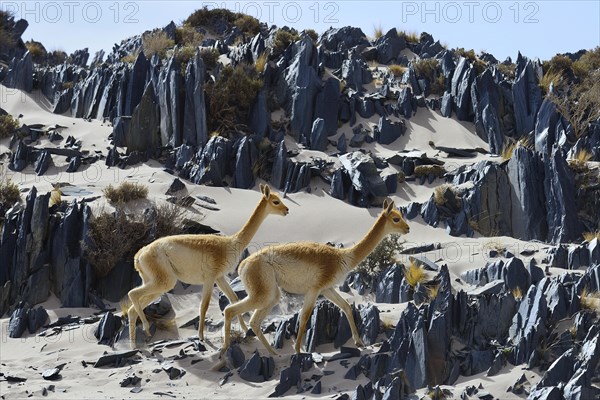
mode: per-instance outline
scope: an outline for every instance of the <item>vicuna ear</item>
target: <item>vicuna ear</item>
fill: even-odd
[[[384,205],[386,214],[389,215],[391,212],[395,207],[395,205],[393,201],[389,200],[386,206],[384,202]]]
[[[383,209],[386,210],[391,200],[389,198],[385,198],[387,199],[384,199],[383,204]]]
[[[270,195],[270,187],[267,185],[261,185],[261,192],[263,193],[264,197],[268,199]]]

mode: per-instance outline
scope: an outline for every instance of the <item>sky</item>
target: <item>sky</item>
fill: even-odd
[[[171,20],[179,24],[195,10],[206,6],[210,8],[224,8],[249,14],[270,25],[287,26],[300,30],[311,28],[321,33],[330,27],[357,26],[368,36],[372,36],[376,27],[381,27],[384,32],[392,28],[413,32],[428,32],[449,48],[462,47],[491,53],[501,61],[510,56],[514,60],[519,52],[531,58],[548,59],[558,53],[571,52],[600,46],[600,0],[486,1],[351,1],[210,1],[174,0],[116,1],[112,0],[88,1],[69,0],[47,1],[0,1],[0,9],[13,11],[18,17],[27,19],[30,25],[23,36],[24,40],[34,39],[43,43],[48,50],[62,49],[68,52],[87,47],[92,55],[101,48],[109,53],[114,44],[126,38],[150,29],[167,25]]]

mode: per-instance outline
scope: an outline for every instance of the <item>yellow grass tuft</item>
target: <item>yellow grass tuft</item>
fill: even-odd
[[[504,162],[511,159],[518,142],[511,140],[509,140],[504,146],[500,155]]]
[[[268,61],[269,54],[267,50],[265,50],[258,58],[255,63],[255,68],[256,72],[260,74],[263,73],[263,72]]]
[[[407,68],[399,65],[393,64],[388,67],[388,70],[394,77],[399,78],[405,73],[406,69]]]
[[[438,297],[440,285],[438,284],[435,285],[427,288],[428,292],[428,296],[430,301]]]
[[[422,283],[427,279],[427,275],[424,269],[418,265],[412,260],[406,269],[405,268],[404,275],[405,279],[410,286],[414,288],[418,283]]]
[[[130,201],[146,198],[148,194],[148,188],[141,184],[125,181],[117,186],[109,185],[102,190],[109,203],[113,205],[126,203]]]
[[[583,233],[583,237],[585,241],[589,242],[595,239],[596,239],[600,240],[600,229],[594,232],[585,232]]]
[[[446,202],[446,198],[445,200],[444,194],[449,187],[455,194],[456,196],[456,192],[454,186],[448,183],[446,183],[436,187],[434,190],[434,202],[439,206],[443,206]]]
[[[591,310],[600,310],[600,292],[596,291],[591,293],[587,287],[582,290],[580,297],[580,304],[582,309]]]
[[[512,294],[515,299],[515,300],[519,301],[523,298],[523,294],[521,288],[517,286],[516,288],[512,290]]]
[[[399,30],[398,32],[398,36],[402,37],[408,42],[414,43],[418,43],[420,40],[420,35],[419,33],[415,31],[411,31]]]
[[[374,25],[374,39],[378,39],[382,37],[383,35],[383,29],[381,24],[377,24],[379,25]]]

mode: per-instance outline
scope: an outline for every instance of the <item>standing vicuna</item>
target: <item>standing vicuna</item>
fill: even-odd
[[[369,255],[386,235],[393,233],[407,234],[410,228],[391,200],[385,199],[383,206],[383,210],[366,236],[355,245],[344,249],[339,249],[328,245],[310,242],[289,243],[265,248],[251,255],[241,263],[238,273],[245,286],[247,297],[240,301],[227,306],[224,311],[224,343],[221,355],[230,345],[230,330],[232,318],[252,310],[256,310],[250,320],[250,327],[264,345],[272,354],[276,354],[262,333],[260,326],[262,321],[280,300],[280,288],[291,294],[304,294],[304,303],[299,316],[299,325],[295,351],[299,354],[306,325],[319,295],[322,295],[338,306],[345,314],[349,322],[355,344],[360,347],[364,346],[359,336],[353,317],[351,307],[335,289],[357,265]]]
[[[135,347],[135,336],[137,317],[142,320],[144,330],[149,337],[149,325],[143,311],[150,302],[173,288],[178,280],[190,284],[203,284],[202,297],[199,314],[199,339],[204,340],[203,333],[206,313],[211,297],[213,286],[215,282],[231,302],[235,302],[239,299],[226,280],[225,275],[235,270],[243,251],[248,245],[265,219],[270,214],[288,215],[289,209],[277,195],[272,193],[269,186],[260,185],[262,196],[252,215],[239,232],[230,236],[224,236],[203,234],[191,235],[177,235],[160,238],[139,250],[134,258],[135,266],[142,279],[142,285],[129,291],[128,295],[132,304],[128,311],[131,345]],[[242,329],[248,330],[240,314],[239,319]]]

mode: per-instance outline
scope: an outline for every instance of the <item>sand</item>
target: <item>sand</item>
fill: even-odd
[[[188,357],[172,363],[188,372],[181,379],[171,381],[161,367],[164,358],[177,354],[185,345],[151,355],[145,349],[140,364],[119,368],[93,368],[93,363],[110,347],[96,344],[93,333],[97,324],[81,325],[56,337],[42,337],[26,334],[23,339],[7,338],[8,317],[0,320],[2,339],[0,358],[2,372],[27,377],[26,383],[0,382],[0,394],[6,399],[34,397],[40,399],[44,387],[54,384],[56,390],[48,392],[47,397],[64,399],[159,398],[156,392],[170,393],[178,398],[263,398],[272,393],[282,368],[288,367],[294,340],[288,341],[275,359],[276,369],[274,378],[259,385],[244,381],[235,373],[224,386],[218,383],[226,374],[210,370],[217,362],[222,336],[220,329],[208,332],[207,352],[197,353],[187,349]],[[347,246],[357,242],[368,230],[381,210],[357,208],[331,197],[325,185],[314,179],[310,192],[288,194],[284,201],[291,211],[287,217],[268,216],[249,247],[252,252],[270,244],[303,240],[340,243]],[[106,185],[129,180],[149,186],[149,200],[164,201],[166,190],[175,177],[163,171],[159,162],[152,161],[126,169],[107,168],[102,160],[73,174],[66,174],[63,158],[54,156],[55,165],[43,177],[36,177],[31,167],[19,173],[5,171],[23,190],[36,186],[40,192],[51,191],[53,183],[65,182],[90,191],[85,197],[99,196]],[[433,228],[417,218],[409,222],[412,231],[404,237],[406,248],[427,243],[440,243],[440,249],[424,254],[433,261],[449,266],[453,281],[464,271],[485,265],[489,248],[506,247],[515,254],[532,247],[538,250],[534,257],[541,259],[545,244],[524,242],[510,238],[450,237],[443,227]],[[374,144],[363,147],[384,158],[400,151],[418,149],[451,165],[459,165],[493,157],[480,155],[473,159],[454,159],[430,147],[428,143],[465,148],[489,148],[475,133],[473,125],[441,117],[437,112],[421,109],[407,124],[407,134],[389,146]],[[13,115],[23,114],[22,123],[60,124],[66,127],[61,134],[83,141],[83,150],[107,152],[109,145],[107,138],[112,129],[107,123],[98,120],[88,121],[52,114],[39,92],[30,95],[0,86],[0,106]],[[192,217],[226,234],[233,234],[243,225],[259,200],[258,181],[254,191],[200,186],[186,182],[188,194],[208,196],[215,200],[220,211],[212,211],[196,206],[189,212]],[[489,378],[483,374],[461,378],[452,390],[456,398],[466,386],[483,384],[486,390],[504,398],[518,398],[505,391],[523,372],[532,383],[540,379],[536,371],[523,371],[522,366],[508,366],[497,377]],[[289,398],[333,397],[340,393],[351,393],[357,385],[368,382],[364,375],[355,381],[342,379],[346,368],[338,361],[316,365],[315,369],[303,374],[304,379],[327,370],[335,373],[322,378],[323,393],[319,396],[289,390]],[[201,287],[194,286],[184,289],[179,283],[169,296],[174,308],[177,328],[197,316]],[[392,198],[401,206],[413,201],[425,202],[442,181],[431,184],[403,183]],[[98,309],[62,309],[57,299],[52,297],[43,304],[49,312],[51,321],[69,314],[84,317],[98,314]],[[377,304],[387,325],[395,325],[406,304]],[[159,330],[151,340],[187,338],[196,334],[194,328]],[[281,305],[269,317],[267,322],[281,320],[300,307],[299,299]],[[131,393],[129,388],[120,387],[119,382],[132,372],[141,378],[142,393]],[[301,151],[298,160],[308,160],[313,156],[327,157],[336,163],[335,148],[330,146],[326,152],[310,152],[290,142]],[[64,363],[62,379],[55,382],[44,381],[40,372]],[[222,318],[218,305],[218,290],[213,288],[213,298],[209,311],[209,319],[218,325]],[[251,339],[241,346],[248,357],[257,349],[264,356],[266,352],[257,340]],[[372,296],[363,297],[352,292],[343,296],[358,303],[374,302]],[[325,355],[337,352],[330,344],[318,347],[318,352]],[[8,150],[8,139],[0,141],[0,154]],[[452,282],[455,290],[470,289],[461,282]],[[43,137],[36,146],[55,146]],[[116,350],[129,350],[128,343],[117,343]],[[361,350],[365,354],[376,351],[378,346],[374,345]],[[349,137],[350,127],[344,126],[338,131]],[[96,207],[105,205],[104,199],[94,201]],[[377,124],[375,118],[360,123]],[[408,262],[408,256],[399,256],[399,261]],[[120,312],[119,304],[112,305]]]

